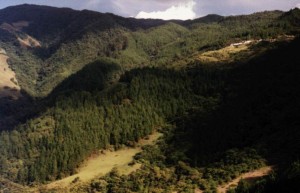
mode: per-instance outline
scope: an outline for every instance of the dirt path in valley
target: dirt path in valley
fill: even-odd
[[[227,183],[222,185],[219,185],[217,188],[217,192],[220,193],[226,193],[227,190],[232,187],[236,187],[241,179],[247,180],[249,181],[254,180],[261,177],[266,176],[273,170],[273,167],[269,166],[267,166],[262,168],[243,174],[242,175]]]

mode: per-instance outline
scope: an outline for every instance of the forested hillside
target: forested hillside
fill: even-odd
[[[277,170],[269,177],[248,185],[242,184],[233,192],[295,192],[296,183],[299,179],[300,134],[298,130],[299,124],[299,64],[299,37],[300,11],[295,9],[285,13],[278,11],[256,13],[251,15],[227,17],[212,15],[190,21],[139,20],[94,12],[29,5],[21,5],[0,10],[0,48],[5,50],[9,59],[10,68],[16,72],[16,77],[22,90],[22,97],[18,99],[0,98],[0,177],[24,185],[36,186],[74,174],[82,162],[89,156],[100,149],[111,148],[118,149],[125,145],[131,146],[157,129],[165,135],[158,145],[145,147],[143,152],[135,156],[135,162],[142,163],[142,169],[127,176],[121,176],[115,171],[86,185],[73,188],[73,192],[193,192],[196,188],[208,192],[214,192],[218,184],[227,182],[241,174],[268,164],[276,166]],[[0,189],[5,186],[5,180],[1,180]]]
[[[226,17],[212,15],[191,21],[173,21],[169,22],[157,20],[146,20],[128,19],[110,14],[105,14],[89,11],[76,11],[69,9],[61,9],[43,6],[27,5],[21,5],[0,10],[0,18],[1,47],[8,53],[10,66],[17,74],[17,78],[22,88],[32,96],[45,96],[64,79],[93,61],[105,57],[114,58],[121,66],[123,70],[141,66],[162,66],[183,59],[198,51],[205,49],[214,49],[239,40],[255,38],[268,38],[283,34],[295,33],[298,28],[297,17],[297,10],[291,11],[289,15],[279,11],[258,13],[248,16]],[[25,40],[29,40],[29,44],[23,45]],[[33,39],[39,43],[33,44]]]
[[[164,128],[165,137],[158,145],[145,147],[143,152],[135,157],[135,161],[144,164],[142,169],[128,176],[121,176],[115,171],[86,185],[73,188],[71,192],[146,192],[162,192],[166,191],[193,192],[197,189],[205,190],[205,192],[215,192],[218,184],[223,184],[246,172],[263,166],[266,164],[273,165],[277,168],[271,175],[253,182],[242,181],[236,190],[232,189],[228,192],[298,192],[300,143],[299,122],[299,103],[297,99],[300,93],[298,85],[300,71],[299,66],[299,58],[296,51],[300,45],[300,40],[298,39],[290,43],[281,43],[273,44],[272,49],[252,59],[246,63],[234,63],[222,70],[218,67],[204,67],[201,63],[189,70],[203,77],[209,77],[208,82],[212,84],[201,85],[198,89],[200,95],[206,95],[210,100],[202,101],[199,105],[195,105],[173,118],[170,125]]]

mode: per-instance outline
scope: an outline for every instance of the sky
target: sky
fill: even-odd
[[[170,19],[179,19],[183,20],[192,19],[204,16],[208,14],[217,14],[225,16],[232,15],[250,14],[251,13],[267,10],[280,10],[287,11],[296,7],[300,8],[300,0],[0,0],[0,10],[8,6],[16,5],[25,3],[30,4],[46,5],[58,7],[69,7],[78,10],[87,9],[105,13],[108,12],[125,17],[148,18],[153,18],[169,20]]]

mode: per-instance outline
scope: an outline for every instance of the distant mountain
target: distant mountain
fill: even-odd
[[[111,14],[104,14],[85,10],[81,11],[75,11],[71,9],[31,5],[24,4],[19,6],[9,7],[0,11],[1,34],[2,32],[1,41],[5,43],[2,47],[7,50],[8,54],[10,55],[12,68],[16,70],[20,83],[25,90],[31,94],[36,95],[40,95],[42,91],[47,93],[52,89],[55,84],[51,83],[50,88],[44,88],[44,84],[49,84],[49,80],[44,80],[49,78],[57,83],[67,76],[81,68],[86,64],[94,60],[98,57],[108,56],[112,53],[125,46],[126,40],[123,33],[139,28],[144,29],[167,23],[163,21],[153,20],[143,20],[127,19]],[[20,67],[24,61],[27,61],[26,70]],[[86,61],[78,61],[77,57],[83,57]],[[73,66],[67,71],[63,69],[69,65]],[[73,53],[64,53],[68,49]],[[89,49],[89,53],[85,53],[85,49]],[[77,64],[71,64],[75,59]],[[25,59],[20,62],[19,58]]]
[[[191,21],[182,22],[178,21],[148,20],[129,18],[124,18],[111,14],[104,14],[87,10],[77,11],[66,8],[58,8],[25,4],[0,10],[0,19],[1,47],[7,51],[11,68],[16,72],[17,79],[22,89],[34,96],[45,96],[61,81],[87,64],[100,58],[107,57],[116,59],[126,69],[136,66],[147,65],[163,65],[167,62],[173,62],[173,58],[181,56],[186,57],[201,48],[225,44],[233,38],[248,38],[252,33],[252,36],[273,36],[279,33],[284,33],[280,26],[267,32],[271,25],[282,16],[282,12],[267,12],[240,17],[224,17],[216,15],[210,15]],[[235,32],[227,32],[231,27],[235,28]],[[202,25],[208,26],[208,31],[204,31]],[[153,40],[144,41],[146,37]],[[157,55],[158,49],[162,54]]]
[[[195,23],[208,23],[219,22],[225,18],[225,17],[218,15],[214,14],[210,14],[208,15],[203,17],[188,21],[185,21],[185,23],[189,25]]]

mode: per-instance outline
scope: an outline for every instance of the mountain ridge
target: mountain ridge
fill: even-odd
[[[181,44],[195,44],[183,40],[190,37],[184,37],[182,34],[194,33],[204,25],[209,25],[216,22],[220,25],[225,22],[235,25],[231,18],[239,18],[239,16],[233,17],[225,17],[214,15],[210,15],[190,21],[175,21],[151,20],[128,18],[124,18],[108,13],[105,14],[91,11],[75,11],[71,9],[42,6],[22,5],[0,10],[0,23],[5,23],[5,20],[12,25],[16,22],[27,20],[27,25],[17,31],[10,33],[10,38],[16,36],[22,39],[22,36],[30,36],[36,39],[42,46],[38,49],[21,49],[18,54],[33,65],[30,69],[31,76],[25,78],[19,77],[22,75],[28,76],[28,72],[20,68],[19,61],[11,62],[14,69],[21,69],[15,72],[20,79],[20,85],[32,95],[37,96],[43,96],[50,92],[57,83],[67,76],[81,69],[85,64],[75,57],[78,56],[91,59],[86,63],[91,62],[99,57],[113,57],[123,60],[119,53],[126,49],[129,39],[138,40],[136,36],[139,32],[143,33],[148,32],[142,30],[149,30],[157,28],[158,36],[164,37],[163,31],[158,30],[171,22],[177,24],[169,29],[170,38],[159,42],[149,48],[144,45],[137,45],[142,48],[134,48],[130,50],[144,61],[130,61],[135,65],[142,63],[151,63],[152,57],[157,55],[156,50],[162,46],[160,44],[177,43],[179,39],[183,39]],[[74,65],[75,59],[78,66],[69,72],[63,69],[63,65],[60,61],[66,64]],[[54,70],[57,75],[61,71],[62,77],[49,77],[49,80],[42,80],[53,75],[47,74],[44,69]],[[188,54],[197,50],[192,51],[188,47],[189,51],[179,50],[167,57],[176,57],[176,55]],[[178,34],[170,34],[170,31],[176,31],[176,28],[187,28],[191,31]],[[84,53],[79,50],[89,49],[90,53]],[[9,48],[18,49],[18,46],[7,45]],[[11,61],[16,60],[20,56],[10,57]],[[66,55],[68,49],[74,53]],[[34,78],[34,82],[28,82],[29,78]],[[274,11],[277,18],[280,14]],[[155,62],[160,62],[161,58],[157,61],[154,57]],[[221,37],[219,37],[214,40],[218,45],[217,39]],[[108,32],[111,36],[106,36]],[[110,42],[106,41],[110,38]],[[55,84],[52,85],[51,81]],[[8,13],[13,12],[13,14]],[[139,44],[139,42],[134,43]]]

